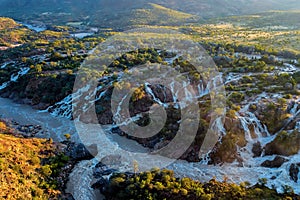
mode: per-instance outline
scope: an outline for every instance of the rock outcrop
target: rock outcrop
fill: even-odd
[[[285,164],[286,160],[287,162],[288,160],[282,157],[278,156],[277,156],[273,159],[275,160],[268,160],[264,161],[261,165],[262,167],[273,168],[278,168],[282,166],[284,162]]]
[[[298,177],[300,170],[300,163],[296,164],[292,164],[289,169],[289,173],[290,177],[293,181],[297,183],[298,181]]]

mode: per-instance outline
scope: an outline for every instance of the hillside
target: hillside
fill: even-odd
[[[196,15],[201,18],[207,19],[211,18],[254,13],[273,10],[281,10],[300,9],[300,5],[298,1],[292,0],[283,1],[273,0],[259,1],[255,0],[247,1],[241,0],[227,1],[215,0],[211,1],[205,0],[187,0],[183,5],[182,1],[176,0],[167,1],[149,0],[115,0],[111,1],[107,0],[86,0],[82,5],[82,1],[76,0],[67,1],[45,0],[39,1],[35,0],[25,1],[16,1],[0,0],[0,15],[9,17],[23,21],[32,20],[36,20],[41,21],[47,24],[58,24],[63,25],[69,22],[81,22],[86,24],[90,24],[103,27],[123,28],[132,25],[146,24],[167,25],[181,24],[190,20],[191,16]]]
[[[8,18],[4,18],[0,17],[0,47],[3,46],[9,46],[7,47],[13,46],[24,43],[26,41],[26,37],[31,31],[23,27],[19,24],[18,24],[13,20]]]
[[[138,17],[133,20],[130,21],[134,24],[138,24],[145,25],[143,24],[158,25],[171,25],[182,24],[185,22],[190,22],[194,21],[198,18],[197,17],[187,13],[181,12],[164,7],[157,4],[149,4],[148,8],[144,9],[137,9],[133,11],[133,15]]]
[[[45,165],[42,167],[42,160],[53,156],[54,148],[51,143],[45,139],[30,139],[18,138],[11,135],[2,134],[7,130],[6,125],[2,122],[0,122],[0,156],[1,154],[0,163],[0,199],[46,199],[56,197],[59,193],[59,191],[55,189],[55,184],[49,182],[49,177],[51,174],[51,169]]]
[[[97,12],[97,14],[91,18],[92,23],[97,26],[99,25],[103,27],[112,27],[119,28],[140,25],[182,25],[189,22],[195,22],[199,17],[189,14],[170,9],[159,5],[150,3],[151,4],[146,4],[143,8],[139,8],[126,11],[127,10],[114,13],[114,15],[111,15],[111,11],[108,11],[104,18],[104,19],[99,15],[103,15],[102,11]],[[119,19],[122,18],[122,20]]]
[[[185,0],[14,0],[0,0],[0,199],[65,199],[72,200],[71,194],[76,200],[99,199],[100,192],[107,200],[128,199],[211,199],[283,199],[300,200],[300,4],[299,0]],[[124,31],[142,26],[141,31]]]
[[[0,18],[0,30],[3,31],[1,30],[11,29],[17,27],[18,25],[15,21],[9,18]]]
[[[253,15],[235,16],[218,19],[216,20],[211,20],[215,22],[218,21],[222,21],[228,23],[232,23],[236,25],[240,25],[246,27],[264,29],[278,30],[282,30],[299,29],[300,27],[300,21],[299,23],[300,15],[300,10],[292,10],[288,11],[277,11],[259,12]]]
[[[243,0],[187,0],[183,5],[181,0],[173,0],[169,1],[160,1],[160,4],[168,7],[174,9],[201,16],[202,17],[207,19],[210,18],[221,17],[235,15],[251,14],[261,12],[272,10],[288,10],[300,8],[300,3],[296,0],[287,0],[283,1],[275,0],[265,0],[261,1],[255,0],[247,0],[249,1]]]

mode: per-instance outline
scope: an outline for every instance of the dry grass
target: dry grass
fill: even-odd
[[[48,199],[55,196],[59,192],[52,189],[46,188],[46,178],[42,172],[41,159],[51,156],[51,153],[46,152],[52,152],[53,148],[52,144],[48,141],[44,139],[28,139],[18,138],[10,135],[0,134],[0,199]]]
[[[277,52],[284,51],[288,51],[292,52],[296,54],[300,54],[300,30],[260,30],[242,27],[234,25],[226,24],[215,24],[213,25],[205,25],[193,27],[194,35],[195,40],[206,41],[210,42],[219,43],[239,45],[249,45],[256,46],[258,45],[266,49],[272,49]]]

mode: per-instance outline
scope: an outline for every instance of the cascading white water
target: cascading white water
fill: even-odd
[[[272,187],[273,183],[280,192],[281,190],[281,185],[288,185],[294,188],[295,192],[300,193],[300,186],[289,179],[288,168],[291,163],[299,162],[300,158],[300,154],[288,157],[290,160],[281,167],[277,169],[272,169],[261,167],[259,164],[268,159],[272,159],[273,156],[256,158],[253,162],[248,161],[251,165],[240,167],[235,164],[225,164],[221,166],[211,166],[201,163],[189,163],[185,161],[177,161],[168,167],[176,172],[174,173],[180,177],[186,176],[203,181],[208,181],[215,176],[218,180],[222,181],[224,176],[228,177],[230,181],[238,183],[245,181],[255,184],[259,178],[269,178],[268,186]],[[0,109],[3,117],[18,119],[25,124],[33,123],[40,124],[47,130],[52,132],[50,137],[63,139],[60,133],[72,131],[64,131],[62,127],[67,129],[74,128],[71,121],[55,117],[47,113],[40,113],[27,106],[13,103],[9,100],[5,99],[0,99]],[[90,197],[90,199],[94,199],[94,195],[89,183],[91,180],[91,169],[97,161],[84,161],[75,168],[71,178],[72,186],[69,191],[73,194],[75,199],[88,199],[84,197]],[[103,143],[98,144],[99,154],[108,155],[117,153],[121,147],[116,144],[115,140],[103,140]],[[247,116],[250,117],[246,121],[255,123],[258,127],[260,126],[256,119],[251,118],[252,116]],[[120,167],[121,171],[129,168],[124,167],[132,164],[124,162]],[[275,181],[270,181],[273,176],[277,177]],[[86,180],[82,174],[87,175]],[[71,138],[76,138],[74,134]],[[133,144],[131,148],[136,148]],[[258,128],[258,130],[263,130],[265,129]],[[107,127],[108,131],[111,128]],[[55,136],[54,134],[60,134]],[[81,141],[78,138],[77,141]]]
[[[295,185],[295,183],[289,178],[288,169],[291,164],[299,161],[299,154],[289,157],[289,160],[279,168],[269,168],[261,167],[261,163],[267,160],[273,160],[276,156],[265,156],[253,158],[252,147],[258,141],[263,147],[275,139],[277,135],[270,135],[265,125],[261,123],[259,119],[252,113],[248,111],[249,105],[254,102],[248,102],[240,111],[240,113],[236,113],[236,116],[239,120],[244,130],[247,145],[242,148],[238,148],[238,152],[243,159],[242,168],[238,162],[230,163],[226,163],[221,166],[211,166],[207,165],[209,158],[203,160],[199,163],[189,163],[185,161],[177,161],[168,167],[173,169],[178,176],[182,177],[186,176],[203,181],[208,181],[215,176],[220,181],[222,181],[224,176],[228,177],[233,182],[238,183],[247,181],[253,184],[257,183],[259,178],[266,178],[269,180],[268,185],[271,188],[274,184],[280,193],[282,190],[281,185],[288,185],[294,188],[295,192],[300,193],[300,187]],[[218,77],[205,84],[201,81],[197,86],[199,97],[209,94],[211,88],[218,87]],[[100,154],[108,155],[112,152],[118,152],[120,147],[113,142],[108,140],[98,145],[107,147],[106,148],[102,148]],[[149,83],[144,85],[145,90],[153,99],[157,103],[167,108],[168,103],[163,103],[160,99],[156,97]],[[220,135],[225,135],[226,131],[220,118],[217,118],[215,122],[212,123],[215,131],[220,133]],[[177,103],[179,94],[174,91],[175,83],[171,83],[169,87],[173,95],[173,103]],[[227,79],[228,83],[232,81],[239,80],[244,74],[232,74],[232,78]],[[119,170],[125,172],[129,164],[124,160],[120,167],[119,165]],[[263,98],[267,98],[269,94],[263,93],[253,100],[256,102]],[[71,107],[58,106],[56,110],[63,110],[70,109],[67,113],[71,113]],[[298,112],[298,106],[295,105],[291,112],[294,117]],[[95,92],[86,97],[87,99],[91,99],[95,98]],[[106,91],[102,91],[97,98],[99,101]],[[71,103],[68,98],[63,101],[63,105]],[[139,119],[139,115],[128,121],[128,123]],[[86,162],[77,167],[80,169],[87,164]],[[97,91],[101,91],[102,88],[97,87]],[[194,96],[186,93],[186,97]],[[82,199],[79,194],[76,198]],[[117,126],[111,124],[111,128]],[[127,155],[128,157],[132,157],[134,155]],[[118,117],[117,113],[114,117]],[[272,180],[275,176],[276,180]],[[273,96],[269,98],[276,98]],[[114,148],[109,148],[111,146]],[[83,191],[88,191],[88,189]]]
[[[282,191],[281,185],[288,185],[294,188],[296,193],[300,193],[300,185],[292,181],[289,177],[289,166],[293,163],[298,163],[300,160],[300,153],[287,158],[290,159],[279,168],[270,168],[260,167],[261,163],[267,160],[272,160],[276,156],[266,156],[253,158],[252,149],[254,143],[259,142],[264,146],[275,139],[276,135],[270,136],[266,127],[254,114],[248,111],[249,104],[241,109],[240,113],[235,114],[244,130],[247,142],[246,147],[238,150],[243,160],[243,168],[237,163],[226,163],[221,166],[207,166],[208,160],[205,160],[199,163],[189,163],[185,161],[179,160],[167,167],[173,169],[176,175],[180,177],[186,176],[192,178],[203,181],[208,181],[215,176],[217,180],[222,181],[225,175],[229,180],[236,183],[247,181],[253,184],[257,183],[259,178],[267,178],[269,187],[275,186],[280,191]],[[71,118],[72,114],[72,99],[80,98],[82,94],[88,92],[88,85],[77,93],[68,96],[62,101],[47,109],[52,115],[47,112],[38,112],[25,105],[20,105],[13,103],[9,100],[0,98],[0,109],[3,117],[17,119],[20,123],[27,124],[40,124],[47,131],[42,135],[38,137],[51,137],[57,141],[62,141],[64,133],[71,133],[72,139],[77,142],[81,141],[77,134],[73,122],[64,118]],[[115,154],[126,155],[129,159],[135,156],[134,150],[142,148],[138,144],[132,141],[124,141],[126,138],[120,138],[115,134],[116,138],[104,139],[109,137],[103,137],[103,140],[97,140],[99,153],[98,159],[94,159],[89,161],[83,161],[78,164],[70,176],[70,182],[68,185],[68,191],[73,194],[75,200],[97,199],[97,194],[90,187],[92,179],[92,169],[98,161],[108,155]],[[104,88],[100,86],[86,97],[91,104],[86,105],[84,109],[88,109],[90,105],[104,96],[107,91],[105,90],[101,91]],[[217,86],[217,80],[205,84],[202,81],[198,86],[198,92],[200,97],[209,94],[209,88],[213,85]],[[226,131],[219,117],[213,124],[215,131],[225,135]],[[125,157],[118,168],[122,173],[129,169],[131,164]],[[163,104],[154,94],[149,85],[145,85],[146,91],[154,99],[159,103]],[[179,94],[174,92],[174,86],[171,82],[170,89],[173,94],[173,102],[177,103]],[[290,111],[293,117],[299,114],[299,110],[297,102]],[[124,147],[132,147],[132,153],[124,154]],[[267,97],[264,92],[256,99]],[[109,125],[106,130],[116,127],[116,125]],[[105,84],[112,85],[114,81],[109,81]],[[26,71],[20,72],[19,77]],[[138,115],[137,117],[132,120],[139,120]],[[101,92],[96,96],[97,91]],[[253,133],[250,131],[253,127]],[[150,159],[148,156],[144,159]],[[13,80],[18,77],[14,76]],[[123,142],[115,142],[121,140]],[[191,96],[187,93],[186,96]],[[274,176],[276,179],[272,180]]]
[[[20,77],[26,75],[30,70],[31,69],[26,67],[24,68],[20,68],[20,72],[19,70],[18,73],[14,74],[12,74],[10,80],[4,83],[3,82],[1,86],[0,84],[0,90],[2,90],[6,88],[11,82],[17,82]],[[8,63],[7,63],[5,64],[0,68],[4,67],[2,68],[5,68]]]
[[[54,116],[59,116],[64,117],[70,119],[72,118],[72,103],[74,98],[74,100],[81,97],[85,92],[89,91],[90,86],[88,85],[79,90],[75,93],[71,94],[66,97],[61,101],[52,106],[49,107],[45,110],[39,112],[49,112]]]

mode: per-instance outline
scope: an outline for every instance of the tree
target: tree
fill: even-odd
[[[38,64],[35,66],[35,70],[39,73],[43,72],[42,71],[42,66],[44,65]]]

